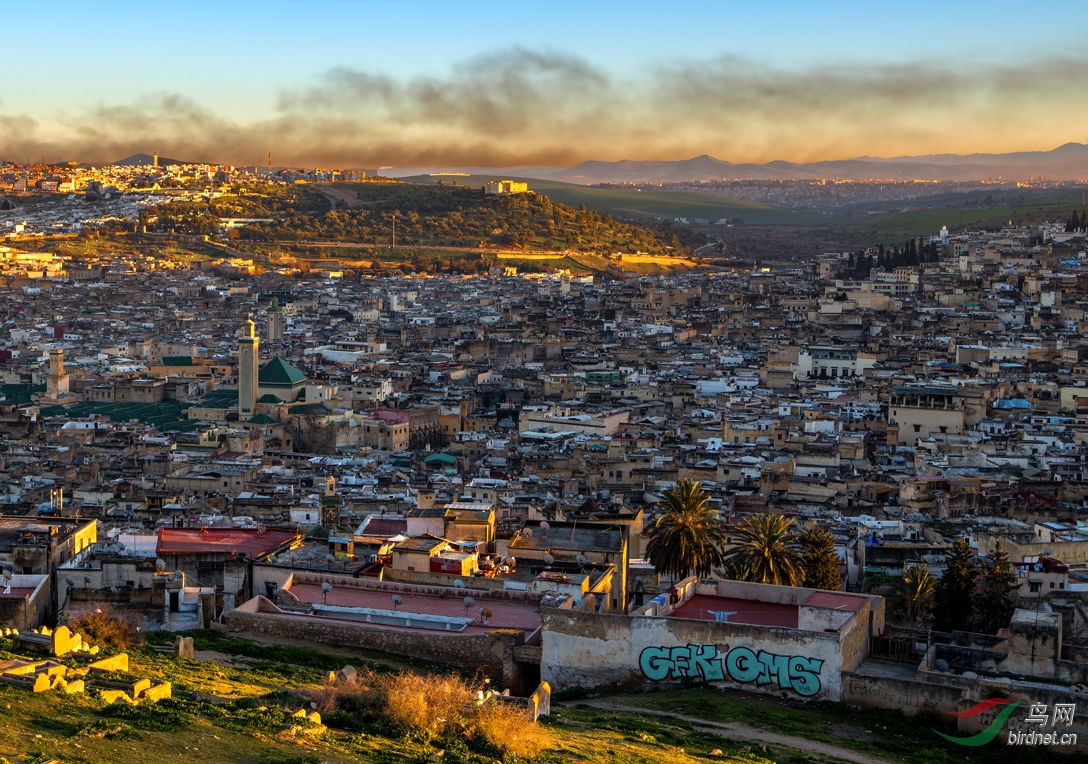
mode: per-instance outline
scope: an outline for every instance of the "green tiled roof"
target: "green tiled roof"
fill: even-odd
[[[293,415],[300,414],[311,414],[328,413],[322,403],[311,403],[309,404],[303,404],[292,406],[288,409],[288,413]]]
[[[4,403],[18,405],[30,403],[32,394],[46,392],[46,385],[16,384],[4,384],[0,386],[0,397],[4,397]]]
[[[284,402],[280,398],[273,394],[269,393],[264,395],[257,399],[256,403],[269,404],[278,404]]]
[[[306,375],[279,357],[275,357],[259,370],[258,381],[259,385],[281,385],[292,386],[306,382]]]
[[[164,366],[192,366],[193,364],[191,356],[163,356],[162,361]]]
[[[277,424],[276,420],[263,413],[259,413],[248,420],[248,423],[253,424],[265,425],[270,424]]]

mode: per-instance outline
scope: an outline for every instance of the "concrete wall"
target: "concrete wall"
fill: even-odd
[[[787,692],[803,698],[838,700],[841,692],[841,663],[840,634],[738,624],[641,616],[628,616],[543,608],[543,615],[541,678],[559,690],[576,686],[603,692],[682,683],[686,675],[752,691]]]

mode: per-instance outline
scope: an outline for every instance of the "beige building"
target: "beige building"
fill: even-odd
[[[890,398],[888,422],[898,425],[899,445],[915,446],[919,440],[924,440],[935,434],[963,434],[965,424],[964,397],[954,388],[914,386],[894,388]]]

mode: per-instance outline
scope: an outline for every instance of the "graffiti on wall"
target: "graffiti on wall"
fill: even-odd
[[[701,678],[706,682],[731,680],[738,683],[754,683],[759,687],[776,682],[781,690],[790,689],[805,697],[815,696],[821,689],[820,674],[824,661],[803,656],[774,654],[760,650],[756,652],[746,647],[736,647],[723,654],[713,644],[691,644],[672,647],[647,647],[640,653],[639,664],[642,673],[651,681],[675,680],[686,677]]]

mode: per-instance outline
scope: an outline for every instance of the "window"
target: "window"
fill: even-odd
[[[1033,582],[1029,582],[1029,589],[1031,593],[1036,593],[1040,592],[1041,588],[1041,582],[1035,581],[1031,581]]]
[[[1056,582],[1052,581],[1050,583],[1050,589],[1054,589],[1055,587],[1055,583]]]
[[[919,433],[921,429],[921,424],[914,424],[913,427],[914,427],[914,431],[915,433]]]

